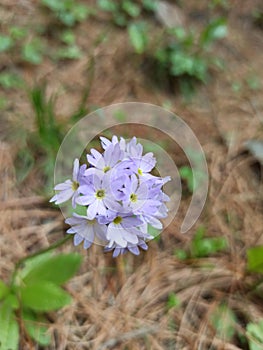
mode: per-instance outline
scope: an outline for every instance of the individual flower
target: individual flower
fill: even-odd
[[[86,177],[87,176],[91,174],[96,174],[100,176],[107,172],[114,167],[114,165],[123,159],[124,153],[120,148],[120,147],[119,143],[115,144],[111,143],[113,144],[108,145],[103,155],[96,150],[95,149],[91,149],[91,155],[87,155],[87,159],[88,161],[93,167],[88,168],[85,173]]]
[[[78,189],[81,181],[84,176],[85,171],[87,166],[85,164],[81,166],[80,167],[79,160],[75,159],[74,163],[73,168],[72,180],[68,179],[64,182],[57,185],[54,188],[55,191],[59,191],[50,199],[50,202],[54,202],[58,205],[67,201],[71,198],[72,198],[72,205],[74,209],[76,206],[76,198],[79,196]]]
[[[139,226],[144,223],[137,217],[133,215],[131,216],[125,216],[117,215],[112,221],[111,220],[107,226],[106,238],[109,242],[106,246],[110,248],[116,244],[116,247],[125,248],[129,246],[133,246],[138,244],[141,237],[146,238],[152,238],[151,236],[140,231]]]
[[[124,210],[132,212],[136,215],[144,213],[154,214],[157,210],[158,206],[162,205],[162,202],[154,198],[153,192],[154,190],[148,186],[147,182],[140,182],[135,174],[132,174],[129,178],[123,191],[125,194],[123,201]]]
[[[79,245],[84,240],[84,249],[88,249],[94,241],[96,236],[100,241],[106,241],[106,232],[107,228],[106,225],[100,224],[95,219],[91,220],[86,216],[79,215],[74,212],[72,217],[65,220],[65,222],[71,226],[71,228],[67,230],[67,233],[74,234],[74,246]]]
[[[107,212],[107,208],[114,211],[119,211],[120,205],[113,197],[112,188],[110,180],[111,180],[110,173],[102,177],[95,175],[90,175],[90,179],[92,179],[88,185],[83,185],[79,187],[79,193],[83,194],[76,199],[77,203],[83,206],[87,206],[87,215],[90,220],[94,219],[96,215],[101,215],[105,216]]]

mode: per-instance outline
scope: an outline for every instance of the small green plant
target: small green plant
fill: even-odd
[[[6,284],[0,279],[0,321],[1,327],[0,338],[1,350],[17,350],[19,341],[19,324],[26,334],[41,346],[48,346],[51,342],[51,337],[48,331],[49,326],[49,322],[45,314],[50,311],[57,310],[67,305],[71,302],[71,297],[61,286],[77,273],[81,263],[81,255],[73,253],[52,255],[49,248],[44,252],[40,252],[31,257],[29,256],[21,260],[17,263],[10,282]],[[67,240],[68,236],[60,242]]]
[[[182,27],[166,28],[158,35],[158,40],[149,35],[149,31],[144,27],[138,24],[131,24],[129,28],[129,34],[131,43],[136,53],[145,56],[149,61],[150,57],[152,62],[151,66],[155,73],[155,77],[161,80],[166,77],[175,78],[179,84],[180,90],[187,96],[193,92],[196,82],[207,83],[209,75],[209,69],[214,66],[218,67],[222,67],[222,62],[211,54],[211,48],[216,41],[225,37],[227,33],[227,26],[225,18],[218,18],[211,21],[198,35],[194,29],[186,29]]]
[[[23,181],[27,176],[35,164],[37,160],[41,159],[41,166],[43,169],[45,177],[46,177],[47,185],[51,186],[53,174],[53,169],[57,153],[64,134],[64,127],[62,124],[58,123],[55,114],[55,102],[56,100],[54,96],[47,98],[46,93],[46,84],[41,85],[37,85],[31,90],[29,92],[30,101],[35,115],[35,124],[36,128],[35,132],[27,134],[24,141],[25,145],[17,154],[17,174],[18,180]]]
[[[180,301],[178,297],[175,293],[171,292],[168,296],[167,304],[167,308],[169,309],[178,308],[180,305]]]
[[[35,118],[35,129],[32,133],[23,128],[18,131],[22,146],[17,153],[16,162],[16,173],[18,182],[23,182],[34,168],[42,171],[42,179],[45,186],[46,194],[50,195],[50,190],[53,185],[53,176],[54,166],[58,150],[65,134],[71,123],[75,123],[82,117],[88,114],[88,110],[86,106],[86,101],[89,94],[89,86],[83,91],[83,95],[81,99],[80,104],[77,109],[69,118],[68,125],[64,122],[59,122],[57,118],[55,109],[56,103],[56,96],[54,95],[47,97],[46,88],[46,83],[40,83],[29,89],[28,94],[29,98]],[[93,64],[89,68],[92,71]]]
[[[32,40],[25,42],[21,49],[22,51],[22,58],[26,61],[33,64],[37,65],[42,63],[44,50],[44,46],[42,40],[39,38],[33,38]]]
[[[226,249],[228,245],[227,241],[225,237],[205,237],[205,228],[201,225],[197,230],[195,235],[192,241],[190,249],[191,253],[191,257],[196,258],[206,257],[217,253],[222,251]]]
[[[71,30],[66,30],[61,33],[60,38],[60,39],[63,44],[63,46],[59,48],[56,52],[54,56],[57,59],[77,59],[82,58],[83,54],[80,48],[77,44],[76,42],[76,38],[74,32]]]
[[[247,251],[247,267],[248,271],[252,272],[259,273],[263,274],[263,245],[259,246],[258,246],[250,248]]]
[[[222,303],[214,310],[210,316],[210,319],[211,323],[215,330],[218,337],[224,340],[229,341],[232,339],[235,333],[235,326],[237,323],[237,319],[235,313],[224,303]]]
[[[263,320],[262,320],[257,323],[248,323],[246,329],[247,332],[246,333],[248,339],[249,347],[250,350],[262,350],[263,348]]]
[[[10,71],[2,71],[4,72],[0,73],[0,86],[5,89],[12,89],[21,88],[23,85],[23,81],[21,77],[17,73]]]
[[[197,230],[191,242],[191,244],[188,250],[178,249],[175,250],[174,255],[180,260],[185,260],[191,258],[205,258],[227,249],[228,245],[226,238],[222,237],[205,237],[205,226],[200,226]]]
[[[125,27],[135,19],[137,19],[141,16],[143,12],[153,12],[156,6],[156,1],[144,0],[140,2],[139,1],[123,0],[119,1],[111,0],[98,0],[97,3],[99,9],[108,13],[111,15],[112,22],[116,25],[121,27]]]
[[[81,22],[87,19],[89,15],[93,13],[92,9],[86,5],[80,3],[73,0],[41,0],[42,5],[49,9],[54,15],[56,19],[58,19],[64,26],[71,27],[75,25],[79,22]]]
[[[138,22],[136,23],[131,23],[128,27],[128,32],[130,40],[137,54],[142,54],[146,50],[148,43],[147,26],[145,22]]]
[[[208,73],[209,67],[214,64],[213,58],[209,53],[211,46],[216,40],[221,39],[226,35],[227,32],[226,19],[220,18],[213,21],[202,30],[198,37],[193,30],[186,30],[183,28],[175,28],[167,31],[170,36],[170,41],[166,44],[157,49],[154,55],[160,70],[167,73],[169,75],[178,79],[180,90],[186,94],[194,89],[195,82],[199,82],[206,83],[208,79]]]
[[[40,37],[35,36],[30,33],[29,29],[25,27],[11,26],[13,27],[8,28],[8,34],[4,36],[0,36],[0,52],[5,52],[12,55],[12,60],[17,61],[22,61],[37,65],[42,62],[43,56],[45,50],[45,46],[43,42]]]
[[[193,193],[194,191],[194,183],[193,172],[191,168],[192,167],[186,166],[181,166],[179,170],[180,177],[186,182],[187,186],[188,189],[190,193]]]

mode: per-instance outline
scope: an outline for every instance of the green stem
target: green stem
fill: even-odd
[[[57,248],[62,245],[67,241],[73,237],[70,235],[66,235],[66,236],[54,243],[48,247],[34,253],[25,257],[20,259],[15,265],[15,267],[14,271],[12,275],[11,281],[11,285],[15,284],[14,283],[15,278],[19,268],[23,264],[28,260],[37,256],[41,255],[50,251]]]

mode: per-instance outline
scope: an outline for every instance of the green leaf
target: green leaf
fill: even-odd
[[[98,5],[102,10],[110,12],[114,12],[118,10],[117,4],[112,0],[99,0],[98,3]]]
[[[24,279],[33,269],[37,268],[38,265],[43,263],[44,261],[48,261],[52,256],[52,252],[48,251],[48,252],[35,256],[26,260],[22,269],[19,273],[19,279]]]
[[[28,274],[24,277],[23,281],[26,285],[33,284],[39,281],[48,281],[58,285],[60,285],[64,283],[72,277],[76,273],[80,266],[82,259],[81,255],[74,253],[67,254],[61,254],[50,257],[47,257],[47,259],[43,260],[34,267],[32,267]]]
[[[0,74],[0,86],[1,86],[6,89],[16,88],[20,88],[22,85],[22,80],[19,75],[9,72],[4,72]]]
[[[23,306],[31,309],[35,311],[45,312],[59,309],[67,305],[71,302],[71,296],[58,286],[48,281],[40,281],[37,283],[31,284],[26,287],[21,288],[21,301]]]
[[[141,23],[143,22],[139,23],[136,23],[138,24],[133,23],[128,27],[128,31],[130,39],[131,42],[137,54],[142,54],[145,50],[147,46],[148,40],[145,23]]]
[[[74,6],[72,8],[72,13],[75,19],[75,21],[80,22],[84,21],[92,11],[88,6],[80,4],[74,4]]]
[[[220,304],[211,315],[211,322],[216,331],[218,337],[225,340],[230,341],[233,337],[235,333],[235,325],[237,321],[236,317],[233,311],[224,304]]]
[[[122,9],[131,17],[135,18],[139,16],[141,11],[139,6],[135,3],[129,0],[124,0],[122,3]]]
[[[22,49],[22,55],[24,59],[30,63],[35,64],[40,64],[42,61],[42,56],[43,48],[42,44],[40,40],[35,38],[35,39],[32,40],[24,45]]]
[[[200,38],[200,42],[202,46],[206,47],[210,45],[213,41],[224,38],[227,34],[227,23],[225,18],[218,18],[214,20],[205,28],[205,29],[202,33]]]
[[[50,344],[51,342],[51,337],[49,333],[48,335],[48,323],[46,319],[42,316],[36,315],[28,310],[23,310],[22,316],[25,327],[27,332],[30,336],[33,339],[39,344],[42,346],[46,346]]]
[[[60,37],[61,41],[68,45],[73,45],[75,42],[75,35],[73,31],[71,30],[67,30],[63,32],[62,32]]]
[[[248,270],[255,272],[263,273],[263,244],[262,246],[252,247],[254,248],[249,248],[247,251],[247,266]]]
[[[263,320],[262,320],[258,323],[248,323],[246,328],[247,332],[247,336],[249,344],[249,349],[252,350],[262,350],[263,348]]]
[[[9,304],[5,302],[0,305],[0,349],[3,350],[16,350],[18,349],[19,339],[19,329],[18,324],[15,318],[15,316]]]
[[[9,30],[11,37],[15,40],[23,39],[27,34],[28,32],[26,28],[24,28],[16,26],[12,26]]]
[[[161,230],[154,227],[150,225],[148,225],[148,233],[156,239],[159,240],[160,236]]]
[[[80,48],[76,45],[72,45],[59,49],[57,53],[56,52],[56,57],[59,59],[78,59],[82,57],[82,52]]]
[[[174,254],[177,259],[182,260],[186,260],[188,257],[188,255],[186,251],[182,249],[175,249]]]
[[[0,52],[2,52],[6,51],[11,48],[13,44],[13,40],[8,36],[2,35],[0,35]]]
[[[191,247],[191,253],[192,257],[198,258],[199,257],[206,257],[216,253],[223,250],[227,248],[227,241],[224,237],[220,237],[204,238],[204,236],[205,230],[203,226],[199,227],[193,239]]]
[[[179,306],[180,305],[180,301],[176,294],[172,292],[171,292],[168,297],[167,305],[168,309],[175,308]]]
[[[0,281],[0,300],[2,300],[9,292],[9,288],[1,279]]]
[[[9,305],[11,309],[16,310],[19,308],[19,302],[17,296],[13,294],[9,294],[5,299],[5,302]]]
[[[143,0],[142,2],[143,8],[147,11],[153,12],[154,11],[157,9],[157,1],[155,0]]]
[[[188,166],[183,166],[179,168],[179,173],[182,179],[186,180],[188,189],[192,193],[194,190],[194,182],[192,169]]]

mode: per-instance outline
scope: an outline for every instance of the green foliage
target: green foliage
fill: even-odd
[[[8,50],[12,47],[13,43],[13,41],[11,37],[4,35],[0,35],[0,53]]]
[[[25,328],[29,336],[38,343],[38,344],[42,346],[46,346],[50,344],[51,342],[51,337],[48,333],[48,322],[44,316],[42,315],[35,314],[35,313],[29,310],[23,310],[22,315]]]
[[[43,313],[59,309],[67,305],[71,302],[71,298],[69,294],[61,288],[61,285],[68,281],[76,273],[80,266],[81,260],[81,256],[72,253],[53,255],[50,251],[43,254],[37,255],[33,257],[26,258],[23,268],[19,269],[19,264],[14,272],[10,285],[6,285],[3,281],[0,280],[0,340],[0,350],[18,350],[19,328],[16,318],[21,316],[21,323],[27,334],[41,346],[46,346],[50,344],[51,338],[48,332],[49,324]]]
[[[148,37],[146,31],[146,26],[145,22],[142,22],[138,23],[133,23],[128,26],[128,31],[130,39],[131,42],[137,54],[142,54],[146,49],[148,41]]]
[[[207,48],[214,43],[213,42],[219,39],[226,37],[227,33],[227,28],[226,19],[224,18],[218,18],[213,21],[209,23],[205,29],[202,32],[200,36],[199,42],[201,47],[206,48]]]
[[[22,81],[21,77],[17,74],[10,71],[5,71],[1,73],[0,74],[0,86],[5,89],[13,89],[22,87]]]
[[[125,27],[132,23],[133,19],[138,19],[141,15],[143,11],[151,12],[155,10],[156,1],[151,1],[147,0],[141,1],[122,0],[118,2],[114,0],[97,0],[97,4],[99,9],[108,13],[111,14],[111,19],[116,26]]]
[[[214,310],[210,317],[211,322],[213,326],[216,331],[218,337],[224,340],[229,341],[232,339],[235,333],[235,326],[237,322],[237,319],[235,313],[225,304],[221,304]]]
[[[36,132],[26,134],[25,147],[20,149],[20,152],[18,153],[16,163],[18,171],[17,175],[20,180],[24,180],[37,161],[40,160],[39,165],[43,170],[48,187],[51,186],[53,175],[53,168],[58,150],[64,134],[63,130],[64,126],[62,124],[58,123],[55,114],[55,102],[56,100],[54,96],[47,98],[46,93],[46,84],[41,85],[37,85],[29,91],[29,95],[33,110],[35,114],[36,128]]]
[[[263,245],[261,246],[253,247],[248,249],[247,252],[247,269],[252,272],[261,273],[263,273]]]
[[[177,77],[181,91],[187,94],[193,92],[195,80],[206,84],[208,77],[208,69],[215,63],[213,58],[209,51],[212,45],[216,40],[221,39],[227,35],[227,29],[226,20],[223,18],[217,18],[207,25],[199,35],[193,30],[180,27],[173,28],[164,30],[160,43],[156,49],[154,49],[153,56],[156,61],[158,69],[164,76],[166,74],[172,77]]]
[[[205,226],[200,226],[197,230],[191,242],[189,249],[183,250],[185,249],[175,249],[174,254],[175,257],[180,260],[185,260],[193,258],[203,258],[208,257],[222,251],[226,250],[228,246],[228,243],[225,237],[205,237]]]
[[[188,97],[194,90],[196,82],[207,83],[209,75],[209,69],[212,67],[222,68],[222,63],[218,58],[213,56],[210,52],[213,44],[218,40],[224,38],[227,34],[227,26],[225,18],[216,18],[209,23],[199,34],[191,28],[187,29],[183,27],[165,28],[162,31],[157,37],[150,35],[149,31],[146,26],[141,23],[129,23],[128,30],[131,43],[136,53],[140,55],[144,54],[147,59],[151,59],[153,63],[154,76],[160,80],[168,79],[168,77],[173,78],[177,81],[182,92]]]
[[[43,280],[51,282],[60,285],[64,283],[72,277],[78,270],[81,263],[81,256],[77,254],[72,253],[70,254],[63,254],[57,255],[50,257],[48,256],[40,261],[37,265],[32,266],[31,268],[23,278],[24,284],[30,284],[35,282],[39,280]]]
[[[175,293],[171,292],[168,297],[167,303],[167,307],[168,309],[177,308],[179,305],[180,307],[180,301]]]
[[[0,281],[0,300],[1,300],[8,294],[9,290],[8,286],[1,280]]]
[[[12,55],[12,60],[19,60],[27,62],[33,64],[37,65],[41,63],[43,58],[43,54],[45,49],[42,39],[36,36],[31,34],[29,40],[29,30],[25,27],[13,26],[8,29],[8,36],[0,36],[0,52],[4,51]]]
[[[186,260],[188,258],[188,254],[187,251],[186,251],[183,249],[175,249],[174,254],[175,257],[180,260]]]
[[[158,229],[153,227],[154,226],[148,225],[148,233],[153,236],[156,241],[159,241],[160,237],[161,230]]]
[[[45,280],[41,280],[33,284],[29,284],[21,288],[20,292],[21,302],[24,307],[36,311],[45,312],[59,309],[65,306],[70,303],[71,299],[69,295],[65,291],[55,284]]]
[[[44,49],[42,41],[38,38],[35,38],[25,43],[22,48],[22,56],[24,60],[30,63],[37,65],[41,63],[42,63]]]
[[[179,168],[179,173],[182,179],[186,181],[189,192],[192,193],[194,192],[194,183],[193,172],[191,168],[192,167],[187,166],[183,166]]]
[[[209,238],[204,237],[205,232],[205,228],[202,226],[197,229],[197,230],[195,235],[192,241],[190,250],[191,252],[191,256],[195,258],[206,257],[219,252],[225,250],[228,246],[226,238],[222,237],[213,237]]]
[[[68,59],[72,60],[81,58],[83,55],[82,51],[81,50],[77,45],[73,44],[74,45],[69,45],[65,47],[61,47],[57,52],[55,56],[58,59]]]
[[[263,320],[262,320],[257,323],[248,323],[246,329],[247,332],[246,333],[248,339],[249,347],[250,350],[262,350],[263,348]]]
[[[0,325],[1,329],[0,334],[0,346],[1,350],[18,350],[19,336],[19,328],[14,312],[12,308],[7,301],[0,303]]]
[[[73,0],[41,0],[42,5],[49,9],[60,22],[67,27],[71,27],[75,25],[79,22],[86,20],[89,15],[93,12],[91,8],[87,6],[77,2]]]

